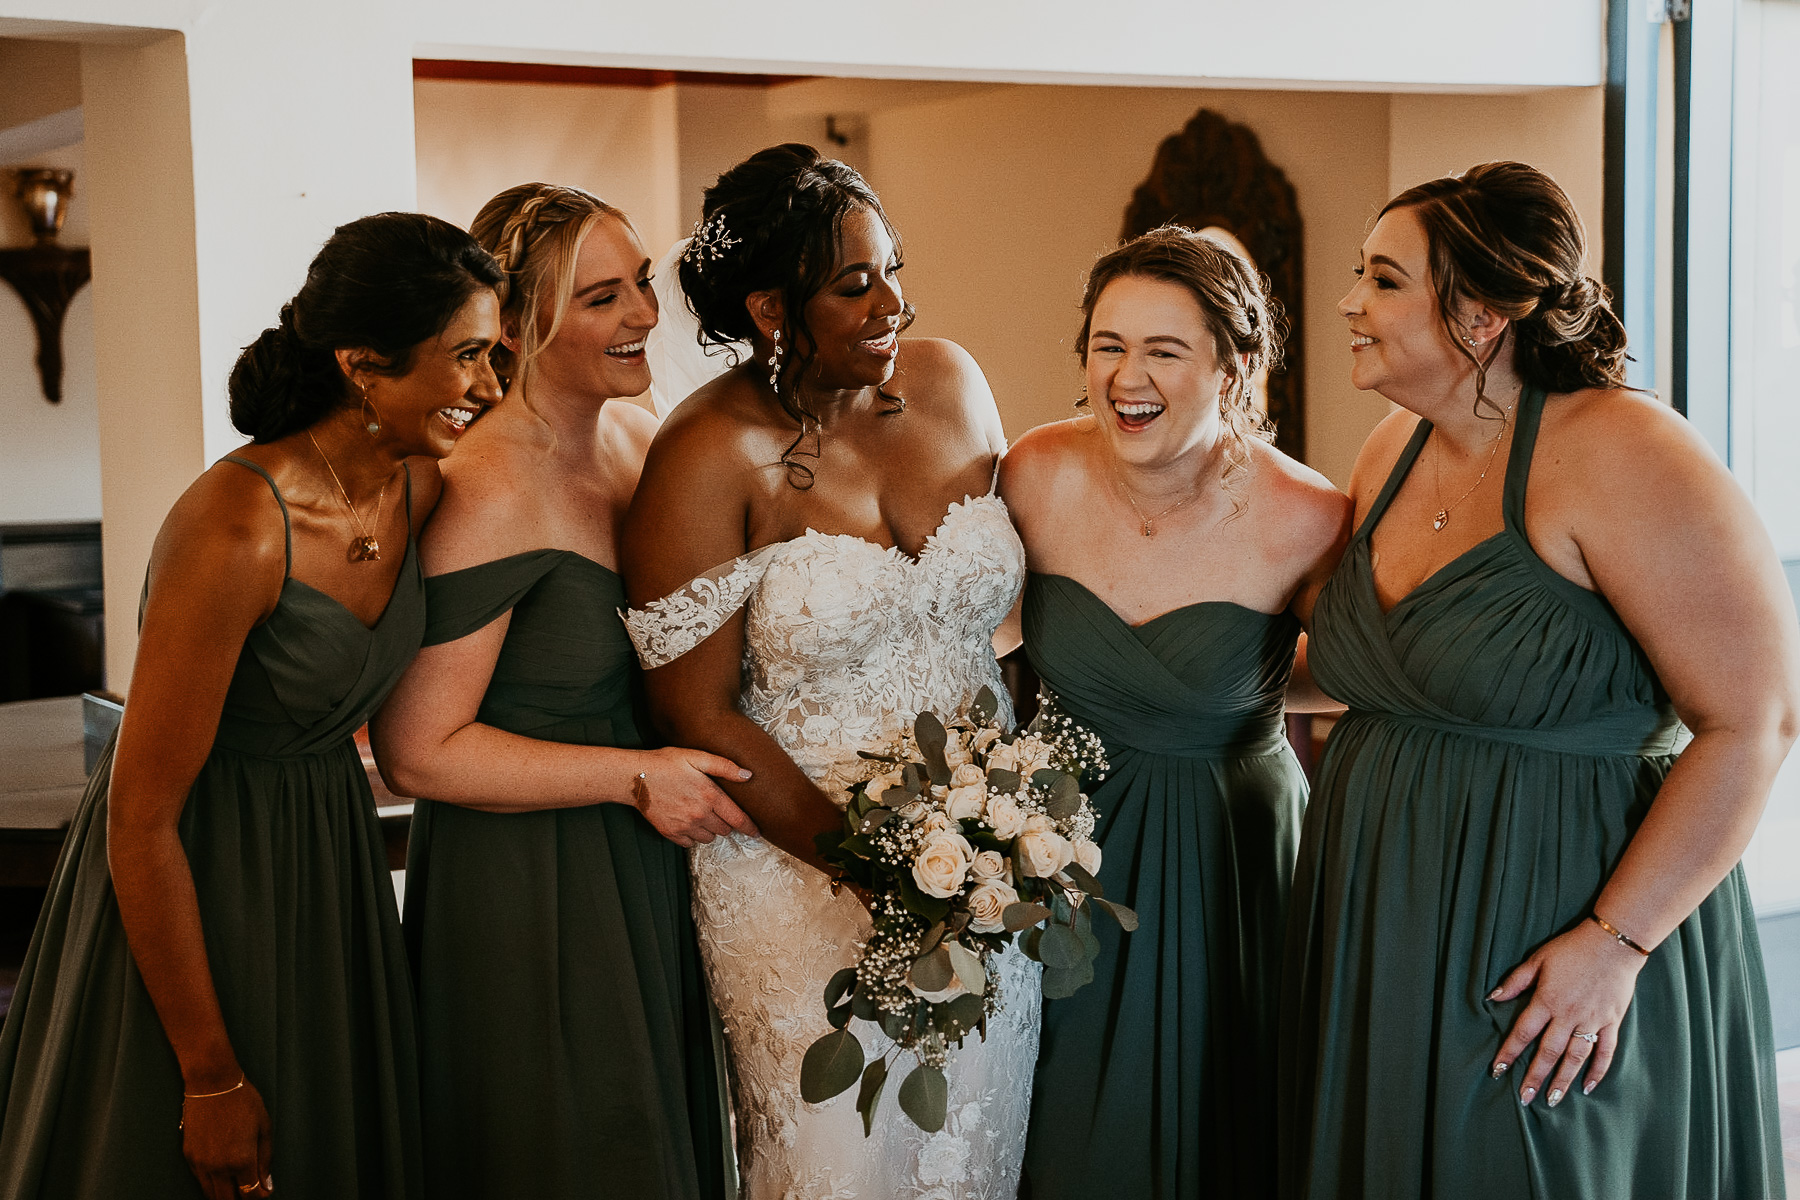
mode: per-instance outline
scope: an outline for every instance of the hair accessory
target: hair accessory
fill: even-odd
[[[773,334],[773,350],[766,363],[771,367],[769,381],[772,391],[779,395],[780,362],[783,352],[781,345],[781,333],[778,328]]]
[[[361,397],[361,411],[366,430],[371,437],[378,436],[381,429],[378,413],[373,408],[369,401],[367,391],[367,385],[363,383],[360,387]]]
[[[741,244],[741,239],[730,236],[722,210],[696,224],[688,245],[681,257],[683,262],[691,262],[698,274],[703,274],[706,264],[723,258],[728,250]]]
[[[1649,957],[1650,951],[1632,939],[1597,913],[1592,913],[1589,918],[1599,925],[1606,933],[1610,935],[1621,944],[1645,957]]]

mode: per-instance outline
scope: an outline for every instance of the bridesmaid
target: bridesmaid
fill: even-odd
[[[232,423],[254,443],[214,465],[176,501],[152,550],[129,704],[73,822],[0,1041],[0,1198],[116,1197],[225,1200],[271,1194],[278,1168],[284,1196],[422,1197],[413,1005],[385,852],[366,775],[351,739],[416,653],[425,627],[423,583],[412,539],[439,496],[438,466],[470,422],[500,395],[486,356],[499,336],[498,267],[464,232],[432,217],[388,212],[340,227],[315,257],[301,291],[239,360],[229,380]]]
[[[748,779],[733,762],[694,750],[647,749],[634,709],[639,669],[622,625],[616,530],[636,485],[656,420],[629,400],[649,386],[643,339],[658,317],[645,253],[625,214],[582,190],[532,182],[503,191],[478,213],[473,232],[506,269],[498,366],[509,381],[506,402],[485,419],[446,470],[444,499],[422,542],[429,615],[426,646],[375,723],[375,748],[386,779],[417,802],[409,853],[405,928],[419,991],[428,1195],[433,1197],[617,1195],[650,1198],[722,1197],[725,1177],[723,1108],[681,848],[754,826],[707,776]]]
[[[1287,1197],[1779,1197],[1783,1188],[1767,986],[1740,859],[1796,730],[1800,629],[1769,540],[1751,505],[1699,436],[1670,408],[1624,388],[1625,338],[1600,286],[1582,274],[1584,230],[1561,188],[1530,166],[1500,161],[1419,186],[1390,201],[1364,245],[1359,280],[1339,305],[1351,332],[1352,381],[1401,405],[1368,439],[1351,484],[1360,527],[1315,608],[1311,662],[1321,687],[1351,707],[1332,735],[1303,834],[1285,961],[1281,1025],[1282,1194]]]
[[[1027,548],[1024,646],[1058,708],[1103,736],[1113,771],[1095,794],[1105,894],[1136,909],[1142,925],[1128,937],[1103,936],[1094,982],[1071,998],[1047,1001],[1026,1163],[1033,1200],[1079,1197],[1267,1197],[1274,1188],[1274,1017],[1283,920],[1307,784],[1284,736],[1283,707],[1300,629],[1347,536],[1348,502],[1323,477],[1272,448],[1252,401],[1251,378],[1280,355],[1276,322],[1255,269],[1206,235],[1171,226],[1151,231],[1098,260],[1087,282],[1077,349],[1085,368],[1088,415],[1031,430],[1004,459],[1001,487]]]

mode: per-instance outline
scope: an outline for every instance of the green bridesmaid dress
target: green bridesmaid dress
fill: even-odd
[[[413,1001],[385,849],[364,767],[351,739],[399,678],[420,645],[426,623],[423,583],[410,537],[392,597],[372,629],[337,601],[289,575],[270,616],[248,635],[229,686],[216,737],[179,817],[179,834],[190,864],[210,968],[230,1040],[248,1081],[261,1093],[273,1126],[272,1173],[283,1196],[399,1199],[423,1195]],[[107,808],[113,749],[109,743],[70,827],[0,1040],[0,1196],[7,1200],[79,1200],[120,1197],[192,1200],[203,1195],[181,1152],[181,1071],[127,946],[107,863]],[[231,456],[232,461],[274,482],[259,465]]]
[[[634,808],[616,803],[518,813],[491,813],[422,799],[416,807],[408,861],[405,927],[419,992],[428,1195],[434,1200],[520,1196],[690,1200],[724,1195],[724,1121],[710,1016],[691,918],[685,852],[660,836]],[[627,602],[617,574],[574,552],[545,548],[429,578],[427,645],[458,640],[511,611],[510,625],[476,720],[499,729],[543,741],[636,748],[644,745],[633,710],[639,667],[617,611]]]
[[[1086,587],[1064,576],[1032,574],[1024,596],[1024,636],[1029,657],[1063,712],[1103,737],[1112,771],[1094,792],[1105,895],[1135,909],[1142,924],[1126,936],[1101,920],[1094,981],[1069,999],[1046,1000],[1026,1159],[1032,1200],[1205,1197],[1261,1199],[1272,1194],[1276,1171],[1273,1063],[1284,918],[1307,788],[1284,734],[1284,698],[1300,626],[1290,613],[1266,614],[1226,602],[1202,602],[1131,627]]]
[[[1432,431],[1422,420],[1316,606],[1309,661],[1317,682],[1351,709],[1332,732],[1304,829],[1284,966],[1280,1084],[1283,1197],[1705,1200],[1781,1196],[1783,1186],[1767,982],[1740,866],[1645,961],[1609,1075],[1591,1096],[1576,1087],[1558,1108],[1518,1103],[1520,1067],[1493,1081],[1488,1068],[1530,994],[1501,1004],[1485,997],[1539,945],[1585,920],[1677,756],[1681,728],[1645,654],[1604,599],[1560,577],[1535,554],[1524,531],[1527,480],[1545,396],[1531,388],[1522,394],[1503,496],[1504,528],[1442,568],[1384,614],[1374,591],[1369,537]]]

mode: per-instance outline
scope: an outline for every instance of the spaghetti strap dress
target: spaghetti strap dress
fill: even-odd
[[[1093,982],[1068,999],[1046,1000],[1026,1158],[1032,1200],[1205,1198],[1262,1200],[1272,1194],[1276,1175],[1273,1067],[1283,925],[1307,784],[1284,735],[1284,698],[1300,626],[1290,613],[1267,614],[1224,601],[1188,605],[1132,627],[1082,584],[1064,576],[1029,575],[1023,609],[1025,649],[1059,710],[1102,737],[1112,770],[1093,792],[1104,895],[1136,910],[1141,926],[1124,937],[1104,919],[1094,925],[1101,944]]]
[[[401,1199],[423,1196],[414,1012],[394,892],[369,783],[351,736],[384,699],[418,649],[425,629],[424,587],[411,537],[392,596],[373,628],[336,600],[292,577],[292,534],[286,506],[268,473],[247,459],[226,458],[267,480],[287,525],[288,574],[271,615],[247,636],[225,699],[215,741],[189,793],[177,826],[192,874],[209,964],[229,1039],[249,1083],[261,1093],[273,1128],[271,1170],[285,1196]],[[128,948],[108,868],[107,813],[114,744],[108,743],[71,825],[0,1038],[0,1196],[7,1200],[194,1200],[203,1195],[182,1154],[181,1071]]]
[[[723,1200],[725,1175],[725,1119],[711,1015],[692,921],[686,855],[627,804],[611,803],[528,812],[495,813],[420,799],[409,848],[405,927],[419,992],[428,1196],[436,1200],[506,1196],[618,1197],[633,1200]],[[627,600],[616,573],[572,551],[542,548],[427,579],[428,645],[458,640],[511,612],[504,641],[476,720],[521,736],[572,745],[644,747],[634,707],[641,673],[618,613]]]
[[[1517,1071],[1492,1080],[1487,1069],[1530,995],[1499,1003],[1485,997],[1541,944],[1584,921],[1675,761],[1684,735],[1648,659],[1606,600],[1561,577],[1534,553],[1524,528],[1527,481],[1546,396],[1530,387],[1522,393],[1503,495],[1504,527],[1431,576],[1384,614],[1374,588],[1369,537],[1432,431],[1422,420],[1316,606],[1309,661],[1318,684],[1350,708],[1331,734],[1304,825],[1284,965],[1280,1075],[1282,1195],[1290,1200],[1331,1197],[1574,1200],[1644,1197],[1679,1200],[1783,1195],[1769,1000],[1758,938],[1741,865],[1644,962],[1609,1074],[1591,1096],[1576,1089],[1557,1107],[1519,1104]]]

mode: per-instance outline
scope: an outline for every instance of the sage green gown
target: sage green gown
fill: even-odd
[[[1132,627],[1083,585],[1064,576],[1032,574],[1024,596],[1024,637],[1032,663],[1066,714],[1103,737],[1112,771],[1093,793],[1105,895],[1136,910],[1141,927],[1124,935],[1103,916],[1094,921],[1101,946],[1093,982],[1068,999],[1046,1000],[1026,1158],[1032,1200],[1204,1197],[1261,1199],[1273,1193],[1276,1171],[1273,1069],[1283,925],[1307,784],[1284,736],[1284,697],[1300,628],[1296,619],[1219,601],[1189,605]]]
[[[273,1126],[272,1173],[285,1197],[422,1197],[413,1001],[386,852],[367,778],[351,737],[383,700],[416,653],[426,626],[423,583],[411,539],[392,596],[374,628],[365,627],[344,605],[289,575],[271,615],[247,636],[225,699],[217,735],[179,817],[179,833],[191,869],[210,969],[232,1046],[250,1084],[260,1092]],[[0,1196],[7,1200],[193,1200],[203,1195],[181,1152],[181,1071],[126,943],[107,863],[107,808],[113,749],[109,742],[70,827],[0,1039]],[[273,482],[259,466],[233,456],[234,461]]]
[[[1285,962],[1280,1076],[1283,1197],[1708,1200],[1783,1194],[1771,1027],[1760,945],[1740,866],[1644,962],[1610,1073],[1591,1096],[1576,1087],[1558,1108],[1518,1104],[1520,1067],[1493,1081],[1487,1069],[1530,994],[1502,1004],[1485,997],[1539,945],[1584,921],[1677,756],[1680,726],[1645,654],[1604,599],[1569,582],[1537,558],[1524,532],[1526,486],[1545,396],[1532,388],[1522,394],[1504,490],[1504,528],[1441,569],[1383,614],[1373,586],[1369,539],[1432,430],[1422,421],[1316,605],[1308,660],[1318,684],[1350,707],[1331,735],[1303,832]]]
[[[685,852],[660,836],[634,808],[620,803],[498,814],[422,799],[416,806],[409,851],[405,925],[419,991],[428,1195],[434,1200],[520,1196],[685,1200],[724,1195],[723,1108],[708,1004],[691,917]],[[618,575],[576,552],[534,550],[428,579],[429,645],[458,640],[511,611],[506,637],[476,720],[493,727],[544,741],[636,748],[644,745],[633,710],[639,667],[617,611],[627,603]]]

